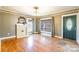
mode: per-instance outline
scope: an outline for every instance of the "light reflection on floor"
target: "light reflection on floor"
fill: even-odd
[[[34,44],[34,40],[33,37],[29,37],[27,40],[27,44],[29,50],[30,49],[32,48]]]
[[[74,41],[69,40],[65,39],[61,39],[54,37],[49,37],[36,34],[37,35],[32,35],[26,38],[19,38],[15,39],[17,38],[7,39],[6,41],[6,39],[1,41],[1,45],[2,51],[15,51],[19,52],[17,51],[24,52],[29,51],[29,52],[33,51],[31,52],[65,52],[63,51],[68,52],[72,52],[70,51],[75,52],[73,51],[79,52],[79,45]]]

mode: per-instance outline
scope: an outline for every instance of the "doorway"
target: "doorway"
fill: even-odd
[[[33,29],[33,20],[30,18],[28,18],[27,21],[27,36],[32,35]]]
[[[76,20],[77,16],[75,15],[71,15],[69,16],[64,16],[63,19],[63,38],[68,38],[69,39],[76,40],[76,28],[77,30],[76,25]]]

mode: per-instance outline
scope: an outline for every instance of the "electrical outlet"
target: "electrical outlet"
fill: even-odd
[[[10,33],[7,34],[10,35]]]

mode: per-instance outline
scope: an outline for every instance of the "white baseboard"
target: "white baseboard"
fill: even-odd
[[[45,31],[41,31],[41,35],[50,36],[52,36],[52,33],[50,32]]]
[[[15,37],[20,38],[29,37],[27,35],[23,36],[18,35],[18,36]]]
[[[38,34],[38,32],[34,32],[34,34]]]
[[[10,37],[6,37],[0,38],[0,40],[2,40],[11,38],[15,38],[15,37],[19,38],[28,37],[26,36],[8,36]]]
[[[51,34],[41,33],[41,35],[49,36],[53,36]]]
[[[17,36],[8,36],[10,37],[6,37],[0,38],[0,40],[2,40],[11,38],[15,38]]]
[[[60,38],[64,38],[63,37],[59,36],[54,36],[54,37],[62,39]]]

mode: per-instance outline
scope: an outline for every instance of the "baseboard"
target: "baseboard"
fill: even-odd
[[[38,34],[38,32],[34,32],[33,34]]]
[[[50,32],[45,31],[41,31],[41,35],[50,36],[52,36],[52,33]]]
[[[0,40],[2,40],[11,38],[15,38],[15,37],[19,38],[28,37],[26,36],[8,36],[10,37],[6,37],[0,38]]]
[[[51,34],[41,33],[41,35],[49,36],[53,36]]]
[[[20,38],[29,37],[27,35],[23,36],[17,36],[15,37]]]
[[[0,38],[0,40],[2,40],[11,38],[15,38],[17,36],[8,36],[10,37],[6,37]]]
[[[55,36],[53,37],[60,38],[64,38],[60,36]]]

